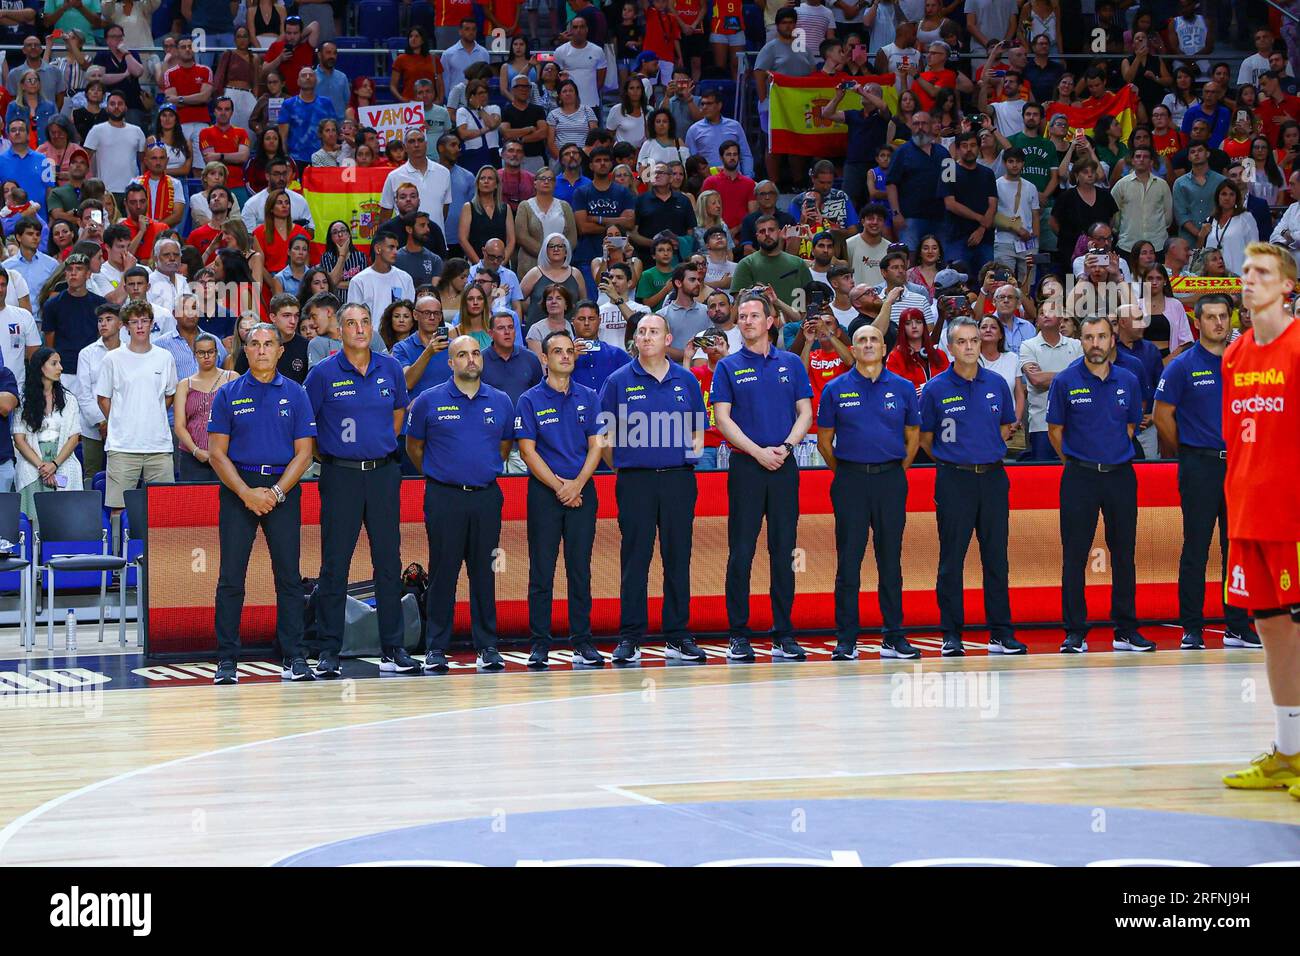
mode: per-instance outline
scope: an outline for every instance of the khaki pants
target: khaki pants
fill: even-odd
[[[139,482],[150,483],[175,483],[173,452],[144,453],[114,452],[107,453],[105,504],[108,508],[120,509],[125,507],[123,491],[134,489]]]

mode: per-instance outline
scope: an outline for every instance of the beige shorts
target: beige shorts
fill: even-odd
[[[107,454],[105,500],[106,507],[120,509],[125,507],[124,491],[134,489],[141,480],[145,483],[175,483],[173,452],[135,453],[111,451]]]

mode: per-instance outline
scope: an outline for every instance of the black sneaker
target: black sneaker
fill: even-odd
[[[495,647],[486,647],[478,652],[476,663],[478,667],[488,671],[499,671],[504,669],[506,662]]]
[[[1077,633],[1069,633],[1066,637],[1060,648],[1060,653],[1082,653],[1087,652],[1088,648],[1085,635]]]
[[[883,638],[880,653],[881,658],[916,659],[921,657],[920,650],[908,642],[904,636],[889,638]]]
[[[428,650],[423,666],[424,673],[447,673],[449,670],[449,663],[444,652],[440,650]]]
[[[953,635],[945,635],[942,642],[941,656],[946,657],[961,656],[965,656],[964,648],[960,637]]]
[[[415,659],[402,647],[395,647],[383,651],[379,667],[380,671],[386,673],[411,673],[420,672],[421,664]]]
[[[233,685],[238,683],[239,677],[236,662],[227,660],[219,662],[214,677],[214,685]]]
[[[772,658],[799,661],[806,661],[806,652],[793,637],[786,637],[778,641],[774,640],[772,650]]]
[[[989,637],[988,654],[1022,655],[1027,654],[1027,645],[1012,636],[1009,635],[1001,638]]]
[[[1152,652],[1156,650],[1156,644],[1148,639],[1137,633],[1116,634],[1112,643],[1113,651]]]
[[[641,655],[639,645],[631,640],[623,640],[618,643],[612,655],[612,660],[615,665],[629,665],[640,661]]]
[[[1262,647],[1262,642],[1258,634],[1253,629],[1248,629],[1244,632],[1236,632],[1229,630],[1225,632],[1223,642],[1224,647],[1240,647],[1257,649]]]
[[[687,636],[679,640],[666,642],[665,649],[665,658],[669,660],[678,660],[695,663],[701,663],[707,661],[707,654],[695,643],[691,637]]]
[[[831,656],[832,661],[845,661],[858,659],[858,650],[856,645],[856,641],[848,642],[841,641],[836,644]]]
[[[341,666],[337,655],[326,652],[321,654],[314,671],[316,678],[331,680],[341,678]]]
[[[549,644],[539,641],[533,643],[527,663],[528,668],[534,670],[546,670],[549,666]]]
[[[572,654],[573,664],[595,667],[602,667],[606,662],[605,658],[599,652],[590,642],[583,642],[574,646]]]
[[[742,637],[732,637],[725,656],[730,660],[753,663],[755,660],[755,654],[749,641]]]
[[[297,657],[292,659],[283,659],[282,664],[282,679],[294,681],[310,681],[314,679],[310,668],[305,658]]]
[[[1180,649],[1204,649],[1205,645],[1202,632],[1195,632],[1185,631],[1182,635],[1180,643]]]

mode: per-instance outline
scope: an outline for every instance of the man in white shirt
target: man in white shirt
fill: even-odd
[[[1000,220],[1014,222],[1015,226],[997,226],[994,241],[994,258],[1014,270],[1018,282],[1032,282],[1033,259],[1038,247],[1040,209],[1037,187],[1022,178],[1025,156],[1020,148],[1014,147],[1003,152],[1002,159],[1007,172],[996,180],[998,199],[997,213]]]
[[[137,265],[127,270],[123,278],[122,285],[126,291],[126,299],[128,303],[142,303],[148,306],[152,313],[153,323],[150,339],[155,342],[160,338],[176,330],[177,325],[173,312],[148,300],[147,296],[151,286],[150,271],[143,266]],[[122,333],[124,344],[128,339],[129,329],[124,328]]]
[[[862,233],[851,236],[846,243],[846,253],[849,264],[853,269],[855,284],[878,285],[883,282],[881,264],[891,242],[882,234],[887,211],[883,205],[873,203],[864,207],[861,212]]]
[[[108,421],[105,449],[107,458],[105,505],[116,513],[125,507],[123,491],[136,487],[137,482],[174,483],[173,442],[167,411],[171,407],[177,383],[175,363],[169,352],[152,344],[149,337],[154,323],[151,308],[146,302],[132,302],[121,310],[131,336],[127,345],[108,354],[99,370],[95,390],[101,412]]]
[[[4,326],[0,332],[4,336],[0,341],[0,355],[3,359],[3,364],[14,374],[21,396],[25,379],[27,361],[42,343],[41,336],[31,312],[15,305],[5,305],[0,311],[0,322]],[[8,288],[9,272],[0,267],[0,301],[3,301]]]
[[[172,239],[161,239],[155,242],[154,248],[156,268],[151,274],[147,297],[150,302],[174,315],[177,303],[181,297],[190,293],[190,287],[187,278],[180,274],[181,250],[179,243]]]
[[[419,194],[419,210],[428,214],[432,222],[441,225],[447,218],[451,200],[451,183],[449,170],[440,163],[429,161],[427,157],[427,136],[423,129],[415,128],[407,131],[404,138],[407,151],[407,162],[390,172],[385,180],[381,195],[379,219],[381,223],[390,218],[396,205],[396,191],[401,184],[410,183],[416,186]]]
[[[1292,201],[1274,228],[1269,241],[1285,247],[1290,250],[1298,265],[1300,265],[1300,170],[1291,175],[1288,185],[1290,197]]]
[[[1257,52],[1243,60],[1239,69],[1238,86],[1248,85],[1258,87],[1261,75],[1270,70],[1269,57],[1277,40],[1269,29],[1261,27],[1255,31],[1254,41]],[[1286,70],[1288,76],[1295,76],[1288,62]]]
[[[1028,440],[1026,460],[1055,461],[1057,457],[1049,441],[1046,417],[1049,392],[1054,376],[1082,356],[1082,347],[1079,340],[1060,335],[1060,303],[1050,299],[1043,303],[1038,315],[1038,334],[1022,342],[1019,348],[1019,366],[1026,383],[1026,400]]]
[[[103,181],[107,189],[120,197],[128,184],[140,174],[138,158],[145,148],[146,138],[140,127],[125,122],[127,103],[120,92],[108,94],[106,105],[108,122],[100,122],[91,127],[84,146],[91,158],[96,177]]]
[[[295,223],[301,224],[310,232],[315,232],[315,225],[306,199],[299,193],[288,188],[290,174],[288,161],[284,159],[273,160],[266,167],[268,187],[252,195],[244,205],[241,214],[241,218],[250,234],[264,222],[266,200],[270,191],[278,189],[287,189],[291,207],[291,217]]]
[[[601,110],[601,90],[604,86],[607,64],[603,48],[588,41],[588,24],[583,16],[575,16],[569,23],[570,41],[559,46],[555,51],[555,59],[561,70],[567,72],[578,87],[581,105],[589,107],[594,110],[599,118]]]
[[[1014,34],[1014,24],[1018,9],[1017,0],[966,0],[965,9],[967,30],[971,38],[971,57],[985,55],[995,42],[1009,40]]]
[[[99,338],[81,349],[78,356],[78,370],[74,391],[81,417],[81,446],[83,457],[83,488],[91,491],[94,475],[104,470],[105,460],[104,444],[107,436],[107,421],[99,405],[95,391],[99,370],[108,354],[122,346],[121,331],[122,327],[118,307],[104,302],[96,310]]]
[[[369,306],[373,324],[377,335],[383,312],[395,301],[401,299],[414,300],[414,284],[409,274],[395,267],[398,250],[397,238],[390,233],[376,238],[372,244],[373,264],[354,277],[348,287],[347,303],[359,302]]]
[[[635,301],[634,294],[631,288],[631,269],[626,263],[614,263],[606,268],[600,280],[600,292],[597,302],[600,319],[598,338],[604,343],[626,350],[628,328],[635,325],[638,316],[650,312],[648,307]]]

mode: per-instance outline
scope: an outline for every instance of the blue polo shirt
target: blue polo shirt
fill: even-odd
[[[1180,445],[1221,450],[1226,448],[1222,432],[1222,400],[1221,357],[1213,354],[1198,343],[1178,356],[1166,367],[1156,391],[1156,399],[1174,407]]]
[[[430,357],[423,374],[409,390],[409,396],[412,400],[420,394],[435,385],[448,381],[452,375],[445,350]],[[393,348],[391,355],[404,369],[415,364],[426,348],[416,332],[399,341]]]
[[[506,393],[512,401],[517,403],[524,392],[536,385],[544,378],[540,360],[530,349],[517,346],[509,359],[503,359],[492,345],[482,350],[482,381]]]
[[[934,434],[933,458],[949,464],[976,465],[998,462],[1005,457],[1007,450],[1000,426],[1013,424],[1016,420],[1013,396],[1003,376],[979,366],[973,380],[968,381],[951,367],[934,377],[923,387],[920,402],[921,431]]]
[[[679,364],[669,361],[668,370],[662,381],[648,373],[638,360],[633,360],[610,375],[600,395],[601,423],[611,436],[613,468],[672,468],[696,463],[691,437],[692,431],[704,431],[707,426],[704,402],[698,381],[691,372]]]
[[[571,379],[599,393],[610,374],[631,361],[631,356],[624,350],[596,339],[585,341],[584,347],[579,350],[574,370]]]
[[[1126,425],[1139,425],[1142,417],[1141,387],[1138,378],[1126,369],[1113,364],[1104,381],[1087,369],[1083,359],[1079,359],[1055,376],[1049,391],[1047,414],[1047,424],[1064,425],[1063,450],[1068,457],[1106,464],[1121,464],[1132,460],[1134,452]]]
[[[600,430],[597,392],[572,380],[567,393],[558,392],[544,380],[523,393],[517,405],[514,423],[514,438],[535,440],[537,453],[557,477],[566,480],[576,478],[581,471],[587,455],[589,438]]]
[[[835,428],[835,455],[837,459],[862,464],[878,464],[904,459],[906,452],[905,426],[918,426],[920,422],[915,386],[895,373],[884,369],[874,382],[859,372],[856,367],[826,383],[819,401],[817,420],[818,428]]]
[[[453,379],[420,393],[410,407],[407,420],[407,436],[425,442],[422,470],[426,476],[440,482],[458,485],[483,486],[495,480],[503,467],[499,443],[513,439],[514,407],[507,394],[483,382],[472,398],[464,394]]]
[[[1157,386],[1164,371],[1164,363],[1158,347],[1144,339],[1139,339],[1131,346],[1127,346],[1122,342],[1118,342],[1117,354],[1130,356],[1135,360],[1142,373],[1139,378],[1143,388],[1144,407],[1147,411],[1151,410]],[[1124,363],[1125,367],[1132,369],[1129,363]]]
[[[319,449],[324,454],[344,459],[369,460],[388,457],[397,451],[397,442],[393,427],[393,413],[407,408],[409,401],[401,365],[390,356],[371,352],[366,372],[362,375],[340,350],[310,370],[304,385],[316,417]]]
[[[713,378],[710,399],[714,406],[720,403],[731,404],[731,418],[747,437],[762,447],[778,446],[785,442],[797,417],[796,402],[801,399],[812,399],[812,390],[808,375],[801,359],[792,353],[772,347],[765,356],[756,354],[743,345],[735,355],[729,355],[718,362]]]
[[[224,434],[229,436],[228,458],[238,467],[285,466],[294,458],[294,440],[317,436],[316,425],[311,403],[303,386],[277,372],[270,382],[264,383],[255,378],[251,371],[219,388],[213,398],[207,430],[209,434]]]
[[[1202,103],[1198,102],[1186,110],[1181,127],[1182,133],[1189,133],[1195,121],[1199,119],[1205,119],[1210,125],[1211,129],[1209,139],[1209,145],[1214,148],[1220,148],[1229,130],[1231,121],[1231,111],[1225,106],[1219,103],[1213,114],[1207,113]]]

